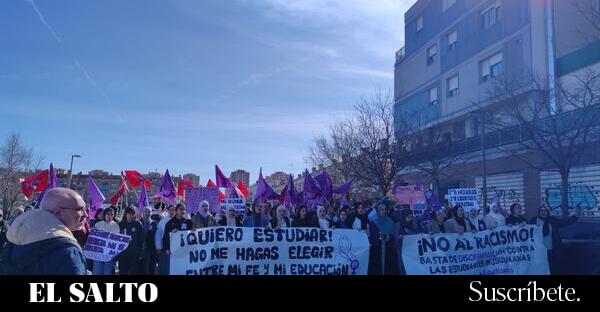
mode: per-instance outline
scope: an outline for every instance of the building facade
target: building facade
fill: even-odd
[[[471,187],[483,188],[482,141],[486,147],[486,185],[488,200],[500,193],[506,205],[519,202],[529,208],[527,213],[532,216],[540,205],[547,204],[555,215],[559,212],[560,178],[541,153],[530,153],[521,156],[538,165],[536,169],[503,151],[502,147],[516,143],[514,134],[498,131],[479,113],[483,110],[495,111],[497,103],[490,98],[500,78],[527,81],[526,77],[535,77],[551,91],[554,81],[567,86],[576,74],[591,70],[600,73],[600,29],[591,21],[597,17],[600,22],[600,0],[419,0],[405,15],[405,46],[396,53],[394,99],[394,119],[397,138],[401,138],[419,128],[425,133],[435,131],[442,134],[436,139],[448,146],[447,152],[458,155],[456,163],[449,167],[451,174],[442,178],[439,191],[443,195],[448,188]],[[570,175],[570,188],[577,198],[572,203],[585,203],[586,216],[592,219],[600,217],[600,176],[592,179],[591,174],[600,170],[600,160],[597,153],[583,156]],[[407,179],[419,179],[419,172],[402,167],[401,174]],[[534,86],[523,84],[519,94],[528,99]],[[553,97],[548,97],[548,106],[554,105]],[[556,113],[564,113],[559,106]],[[407,153],[412,151],[409,143]]]
[[[250,186],[250,173],[244,170],[240,169],[236,170],[231,173],[229,178],[232,182],[237,183],[238,181],[242,181],[246,186]]]

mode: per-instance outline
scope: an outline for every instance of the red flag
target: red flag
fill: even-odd
[[[288,189],[288,185],[286,185],[280,194],[279,199],[280,203],[282,203],[283,204],[285,200],[286,194]]]
[[[250,197],[249,196],[249,191],[246,185],[241,180],[237,182],[237,187],[241,192],[244,196],[246,198]]]
[[[49,171],[45,170],[40,172],[21,181],[21,186],[24,196],[28,200],[34,192],[42,192],[46,189],[48,182],[48,177]]]
[[[205,187],[216,187],[216,185],[213,181],[209,179],[207,183],[207,186]],[[219,193],[218,198],[221,203],[224,200],[225,196],[220,190]]]
[[[125,191],[126,192],[128,193],[129,191],[128,187],[125,181],[123,175],[121,181],[121,182],[117,191],[113,196],[111,196],[109,200],[112,205],[117,205],[118,201],[118,200],[122,195]]]
[[[126,170],[125,173],[129,183],[135,188],[142,184],[140,183],[145,183],[146,189],[151,189],[152,187],[151,183],[144,176],[138,172],[134,170]]]
[[[183,179],[178,182],[178,188],[177,195],[181,197],[184,197],[184,189],[187,188],[193,188],[193,184],[189,181]]]

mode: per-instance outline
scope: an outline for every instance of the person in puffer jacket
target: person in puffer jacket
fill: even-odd
[[[72,233],[74,231],[81,230],[86,217],[85,204],[81,196],[71,189],[63,188],[54,188],[47,191],[40,205],[40,209],[28,211],[15,220],[8,230],[7,237],[11,249],[8,258],[8,265],[14,268],[11,274],[34,275],[86,275],[86,265],[82,250]]]

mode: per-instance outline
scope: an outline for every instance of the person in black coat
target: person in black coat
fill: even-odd
[[[527,220],[522,217],[522,206],[516,203],[512,205],[511,204],[510,210],[511,214],[507,217],[506,218],[506,225],[510,226],[513,225],[522,225],[527,224]]]
[[[142,268],[144,238],[144,228],[141,222],[136,219],[136,212],[134,208],[126,207],[125,210],[125,216],[119,225],[121,233],[131,237],[128,247],[119,255],[119,275],[139,274],[141,272]]]
[[[576,209],[576,215],[564,219],[560,219],[550,215],[548,208],[542,205],[538,212],[538,216],[530,220],[528,224],[533,224],[542,227],[543,239],[544,244],[548,250],[548,260],[551,274],[557,270],[560,261],[562,250],[562,242],[559,230],[562,227],[568,226],[576,222],[580,214],[580,209]]]
[[[184,218],[185,212],[185,206],[182,204],[177,204],[175,217],[174,217],[166,223],[163,238],[163,246],[165,254],[170,255],[170,234],[179,231],[189,231],[193,229],[193,225],[191,220]]]
[[[297,210],[296,216],[294,218],[292,222],[292,227],[319,227],[309,218],[308,214],[308,210],[306,206],[300,206]]]

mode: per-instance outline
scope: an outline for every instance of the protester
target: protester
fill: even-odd
[[[369,224],[370,235],[369,235],[371,247],[370,249],[369,274],[379,275],[384,274],[397,274],[397,266],[395,245],[392,240],[395,229],[395,225],[392,219],[388,216],[386,204],[377,204],[377,215]],[[385,259],[385,267],[382,273],[382,259]],[[385,258],[382,258],[382,251],[385,251]]]
[[[205,200],[200,203],[200,209],[192,218],[193,229],[197,229],[201,228],[212,227],[216,225],[216,221],[214,217],[209,211],[209,202]]]
[[[486,230],[487,228],[482,216],[477,209],[473,209],[469,211],[468,221],[469,220],[471,225],[473,225],[472,229],[471,227],[472,232],[478,232]]]
[[[222,220],[219,220],[218,225],[222,226],[226,226],[241,227],[242,223],[241,218],[237,216],[237,211],[236,213],[235,207],[230,206],[227,209],[225,216],[220,219]]]
[[[8,274],[33,275],[86,275],[85,261],[82,250],[71,232],[80,230],[86,217],[85,203],[79,194],[69,189],[57,187],[47,191],[40,204],[40,209],[32,210],[18,218],[14,219],[6,234],[8,242],[5,252],[7,263],[2,264]]]
[[[297,213],[295,217],[292,222],[292,227],[318,227],[313,223],[312,223],[308,217],[308,211],[306,206],[299,206],[297,210]]]
[[[345,209],[341,209],[339,213],[339,216],[336,222],[335,223],[335,228],[338,229],[352,229],[352,226],[349,222],[348,218],[348,214],[346,210]]]
[[[158,257],[158,266],[159,274],[164,275],[168,275],[169,265],[169,260],[170,258],[168,254],[165,253],[166,249],[163,243],[163,239],[165,231],[166,224],[176,215],[176,211],[174,206],[168,206],[168,213],[162,217],[157,225],[155,236],[156,253]]]
[[[125,216],[120,223],[120,230],[122,234],[130,236],[130,240],[128,246],[119,256],[119,275],[141,274],[142,268],[143,253],[142,253],[144,241],[144,228],[141,222],[136,219],[136,210],[128,206],[125,210]]]
[[[22,207],[17,207],[11,210],[10,216],[8,220],[8,225],[10,228],[10,226],[16,219],[18,217],[24,213],[24,208]]]
[[[369,223],[368,216],[366,213],[364,206],[361,203],[357,208],[357,210],[355,218],[353,222],[352,228],[366,233],[369,233]]]
[[[431,235],[431,234],[446,233],[444,218],[445,215],[443,210],[440,209],[431,213],[431,219],[426,225],[426,232]]]
[[[271,220],[267,218],[264,213],[266,205],[267,204],[253,204],[253,214],[249,216],[246,216],[243,222],[243,226],[246,227],[265,227],[269,226]]]
[[[329,229],[333,228],[333,222],[330,220],[326,218],[326,211],[324,207],[318,205],[317,210],[317,215],[319,227],[322,229]]]
[[[565,219],[561,219],[551,216],[547,207],[543,206],[538,211],[538,216],[531,219],[529,223],[542,227],[543,242],[547,249],[549,266],[550,266],[550,273],[556,273],[559,269],[563,246],[559,231],[561,227],[569,226],[577,221],[581,213],[580,209],[576,209],[576,214]]]
[[[527,224],[527,220],[522,217],[522,206],[516,203],[512,205],[511,205],[510,209],[511,213],[507,218],[506,216],[506,225],[511,225],[509,226],[518,225],[523,225]]]
[[[395,222],[395,234],[394,236],[396,244],[396,251],[398,267],[398,272],[403,275],[406,274],[402,257],[402,243],[405,236],[410,235],[415,235],[423,232],[415,218],[413,212],[410,208],[404,207],[397,216],[400,222]]]
[[[166,223],[163,236],[163,245],[164,251],[166,255],[170,255],[170,234],[175,233],[179,231],[187,231],[192,230],[193,226],[191,220],[184,218],[185,210],[185,206],[182,204],[177,204],[175,208],[176,212],[174,217]]]
[[[114,221],[115,212],[116,210],[114,206],[104,209],[104,220],[100,221],[95,224],[95,228],[104,231],[116,234],[120,234],[120,228],[117,222]],[[94,260],[93,273],[95,275],[114,275],[114,265],[115,259],[105,262]]]
[[[292,227],[292,223],[289,217],[286,216],[286,213],[287,209],[284,205],[280,205],[276,210],[276,214],[274,218],[270,221],[270,227],[274,229],[282,229]]]
[[[493,204],[490,211],[486,216],[484,220],[486,224],[486,228],[490,230],[506,225],[506,221],[504,216],[501,212],[500,204],[498,203],[494,203],[496,204]]]
[[[0,251],[2,250],[7,241],[6,237],[6,233],[8,230],[8,225],[6,221],[5,221],[3,217],[4,215],[3,211],[0,208]]]
[[[465,218],[464,209],[461,205],[457,205],[453,210],[453,213],[454,217],[446,221],[445,225],[446,233],[457,233],[461,234],[467,232],[471,232],[475,229],[475,225],[471,223],[469,219]]]
[[[143,215],[140,221],[141,221],[143,228],[143,236],[142,255],[141,274],[148,275],[154,275],[155,272],[156,262],[154,235],[155,235],[157,225],[157,221],[159,218],[158,214],[152,215],[152,207],[144,207]],[[155,216],[155,220],[151,219]]]
[[[103,220],[104,218],[104,208],[98,208],[95,213],[94,217],[89,222],[90,227],[93,228],[94,228],[96,223]]]

